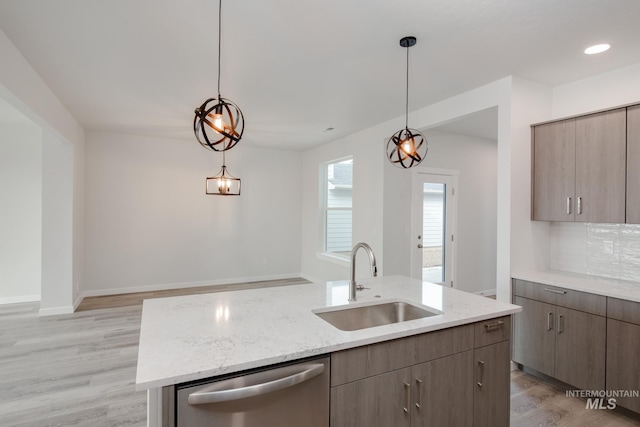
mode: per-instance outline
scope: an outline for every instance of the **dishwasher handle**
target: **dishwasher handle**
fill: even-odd
[[[189,394],[188,401],[188,405],[199,405],[232,401],[262,395],[293,386],[311,379],[323,373],[325,369],[325,365],[321,363],[314,363],[300,366],[305,369],[300,372],[267,382],[244,387],[213,391],[202,391]]]

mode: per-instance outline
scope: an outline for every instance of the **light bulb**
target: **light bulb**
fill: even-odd
[[[215,113],[214,115],[213,113],[213,120],[212,125],[213,123],[213,129],[218,132],[223,132],[225,128],[222,114]]]

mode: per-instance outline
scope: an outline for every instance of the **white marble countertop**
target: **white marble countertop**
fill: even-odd
[[[580,291],[611,297],[633,301],[640,302],[640,283],[634,282],[566,272],[549,270],[547,271],[525,271],[513,273],[512,277],[518,279],[523,280]]]
[[[358,292],[358,302],[347,302],[348,288],[347,281],[319,283],[146,300],[143,305],[136,383],[136,390],[152,389],[302,358],[479,321],[519,312],[521,307],[449,288],[399,276],[387,276],[358,281],[369,288]],[[431,317],[354,331],[341,331],[314,314],[312,310],[349,304],[365,305],[389,300],[402,300],[443,312]]]

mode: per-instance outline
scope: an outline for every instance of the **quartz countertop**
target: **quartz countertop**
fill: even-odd
[[[511,314],[520,311],[520,307],[446,287],[400,276],[386,276],[357,281],[367,287],[356,295],[359,301],[348,303],[348,281],[339,281],[145,300],[143,306],[136,383],[136,390],[151,389],[245,370],[332,352],[364,345],[475,322]],[[441,312],[437,315],[425,318],[353,331],[342,331],[321,319],[312,310],[349,305],[366,305],[391,300],[400,300]]]
[[[640,283],[634,282],[566,272],[548,270],[546,271],[525,271],[517,272],[512,274],[512,278],[548,285],[555,286],[590,293],[632,301],[640,302]]]

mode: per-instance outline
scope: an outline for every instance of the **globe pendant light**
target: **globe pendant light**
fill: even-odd
[[[241,180],[228,173],[225,162],[225,152],[223,151],[223,164],[219,173],[215,176],[206,178],[206,195],[240,196],[241,184]]]
[[[428,144],[425,136],[415,129],[408,128],[408,105],[409,83],[409,47],[416,45],[416,38],[412,36],[404,37],[400,40],[400,46],[407,49],[406,95],[406,104],[405,127],[391,136],[387,143],[386,150],[387,156],[390,162],[394,165],[401,168],[410,168],[419,164],[423,161],[426,156],[428,149]]]
[[[240,140],[242,136],[244,128],[244,120],[243,113],[237,105],[228,99],[220,97],[220,88],[221,38],[221,6],[222,0],[219,0],[218,29],[218,94],[217,98],[209,98],[199,107],[195,109],[194,125],[194,132],[197,140],[204,147],[216,151],[225,151],[234,147]]]

